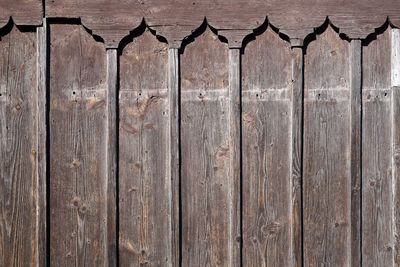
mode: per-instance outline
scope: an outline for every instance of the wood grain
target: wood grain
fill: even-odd
[[[302,167],[303,145],[303,115],[304,105],[303,107],[304,79],[303,73],[304,65],[303,47],[292,47],[291,59],[292,67],[292,86],[291,99],[292,103],[291,112],[291,156],[291,222],[291,264],[294,266],[302,266],[303,257],[302,252],[303,241],[302,238],[303,225],[302,216],[303,209],[302,204]]]
[[[180,41],[198,27],[206,17],[209,24],[218,30],[251,30],[259,27],[267,16],[270,23],[279,29],[281,33],[288,35],[294,41],[300,43],[319,26],[323,24],[327,17],[341,32],[352,38],[365,38],[370,34],[374,33],[375,29],[384,24],[388,17],[391,22],[398,27],[400,20],[400,3],[396,0],[306,0],[299,1],[287,0],[252,0],[245,4],[240,0],[216,0],[212,1],[170,0],[122,1],[92,0],[82,1],[70,0],[46,0],[46,17],[80,17],[86,26],[104,38],[107,44],[117,45],[122,38],[139,25],[143,18],[150,26],[155,27],[162,31],[162,35],[172,42],[176,39]]]
[[[351,156],[350,121],[350,83],[349,54],[350,45],[344,40],[340,39],[338,34],[329,26],[323,34],[317,36],[317,40],[309,44],[305,57],[305,67],[304,140],[303,179],[304,261],[305,266],[327,265],[349,266],[351,261],[351,183],[350,160]]]
[[[170,239],[171,247],[171,262],[173,266],[177,266],[180,261],[180,201],[180,124],[180,83],[180,76],[179,53],[178,49],[170,46],[168,52],[168,82],[169,104],[169,171],[171,183],[170,199],[171,203],[171,215],[168,217],[171,222],[171,241]]]
[[[290,44],[282,39],[269,28],[246,46],[243,58],[242,78],[243,90],[242,94],[243,166],[243,262],[244,266],[288,266],[292,265],[291,252],[291,234],[292,210],[291,201],[292,197],[291,180],[291,118],[291,98],[292,58]]]
[[[22,32],[15,25],[9,24],[7,30],[2,32],[0,43],[0,98],[0,266],[37,266],[39,262],[39,218],[39,194],[42,193],[38,183],[37,138],[37,130],[38,116],[36,107],[37,103],[35,96],[37,89],[37,45],[36,32]]]
[[[101,43],[97,43],[89,33],[80,25],[50,24],[50,116],[50,217],[50,265],[70,266],[74,265],[85,266],[102,266],[113,265],[112,256],[113,245],[109,243],[109,232],[113,226],[108,214],[110,208],[109,183],[109,173],[111,165],[107,153],[109,149],[108,137],[109,131],[108,126],[110,95],[107,91],[108,84],[107,77],[107,58],[106,51]]]
[[[362,53],[361,40],[351,40],[350,49],[350,89],[350,98],[351,102],[350,113],[350,118],[351,124],[350,128],[351,150],[350,168],[351,182],[351,205],[350,209],[351,217],[351,262],[353,266],[359,265],[361,264],[360,245],[360,231],[361,219],[360,214],[361,200],[360,196],[361,176],[361,142],[361,121],[362,117],[361,110],[362,109],[361,96],[362,68],[361,64],[362,62]]]
[[[48,105],[47,100],[47,79],[48,67],[47,63],[48,47],[48,30],[47,19],[43,19],[43,26],[37,29],[37,75],[38,89],[35,96],[35,105],[37,117],[36,122],[37,135],[36,140],[37,162],[38,166],[37,171],[37,185],[39,190],[37,192],[36,207],[38,219],[36,231],[38,232],[38,266],[47,266],[48,239],[47,238],[48,229],[47,218],[47,173],[48,169],[47,160],[47,143],[48,139],[47,122],[48,117],[47,110]]]
[[[392,238],[394,249],[393,255],[394,257],[393,261],[396,265],[400,265],[400,240],[399,236],[400,226],[400,188],[399,184],[400,170],[400,126],[397,119],[400,115],[400,84],[399,80],[400,76],[400,33],[399,29],[391,29],[391,87],[392,91],[391,100],[391,110],[392,114],[391,118],[392,130],[392,137],[391,141],[392,153],[392,159],[391,163],[392,171],[393,201],[392,213],[393,218],[392,220],[394,233]]]
[[[120,265],[125,266],[137,266],[141,265],[160,266],[172,266],[172,255],[171,244],[172,234],[171,217],[172,205],[170,153],[170,109],[168,95],[168,45],[157,40],[153,34],[147,29],[143,34],[137,37],[123,49],[120,59],[120,81],[121,87],[120,96],[119,149],[120,175],[119,179],[120,205]]]
[[[391,140],[392,136],[391,115],[391,63],[391,43],[390,30],[386,30],[383,34],[377,36],[376,40],[363,47],[363,89],[362,101],[363,105],[362,130],[362,231],[362,252],[363,266],[393,266],[393,248],[392,241],[393,235],[392,226],[393,196],[392,191]]]
[[[9,22],[11,16],[13,21],[18,25],[33,25],[37,26],[41,24],[44,16],[43,11],[44,8],[43,5],[44,2],[40,0],[0,0],[0,28],[4,26],[5,24]]]
[[[106,223],[105,236],[106,248],[104,251],[105,264],[109,266],[116,266],[117,262],[117,216],[116,212],[117,188],[116,190],[117,182],[117,105],[118,65],[117,49],[107,49],[107,73],[106,79],[107,83],[106,102],[106,149],[105,162],[106,174],[105,185],[106,189],[104,193],[106,194]]]
[[[182,266],[230,266],[233,262],[229,244],[232,242],[230,228],[232,217],[232,209],[230,175],[230,157],[229,94],[228,90],[229,82],[229,69],[228,48],[226,44],[220,42],[217,37],[208,27],[205,32],[186,47],[181,59],[181,154],[182,160],[181,164],[182,250]]]
[[[241,52],[240,48],[230,48],[229,52],[229,131],[230,136],[229,143],[229,178],[228,185],[230,189],[228,201],[230,202],[231,209],[230,211],[231,217],[229,223],[229,235],[228,239],[229,259],[229,266],[241,266],[241,129],[241,90],[240,86],[241,82]]]

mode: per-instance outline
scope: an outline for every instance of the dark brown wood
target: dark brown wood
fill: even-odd
[[[14,25],[9,23],[8,30],[2,32],[0,43],[0,104],[0,266],[36,266],[43,261],[38,257],[41,252],[42,240],[40,224],[42,219],[41,208],[43,192],[40,182],[38,154],[38,148],[40,140],[37,135],[37,128],[40,123],[38,116],[38,100],[36,96],[38,88],[37,73],[37,40],[36,32],[23,32]]]
[[[292,206],[291,169],[292,161],[291,157],[292,105],[291,101],[292,75],[292,52],[289,42],[283,40],[269,28],[246,46],[243,57],[242,127],[243,133],[243,216],[243,266],[290,266],[295,263],[292,258],[292,225],[293,219]]]
[[[304,67],[305,77],[304,132],[303,183],[304,261],[305,266],[322,265],[334,265],[343,266],[350,265],[352,260],[351,237],[351,130],[350,67],[350,45],[347,41],[340,39],[338,34],[329,26],[323,34],[317,36],[317,40],[308,44]]]
[[[120,266],[137,266],[141,265],[162,266],[172,266],[173,262],[172,247],[172,231],[171,225],[172,199],[171,174],[172,168],[170,160],[171,152],[170,127],[170,107],[168,89],[168,45],[157,40],[148,29],[143,34],[136,38],[123,49],[120,59],[120,111],[119,166],[120,232]],[[174,170],[175,176],[178,171]]]
[[[363,69],[362,108],[363,112],[362,123],[362,226],[362,257],[364,266],[393,266],[393,260],[394,250],[392,242],[393,235],[393,195],[391,155],[392,151],[391,144],[392,132],[391,109],[391,46],[390,30],[388,29],[367,45],[363,47]]]
[[[114,74],[107,75],[107,66],[113,69],[116,65],[109,60],[107,64],[107,54],[103,44],[96,42],[90,34],[80,25],[50,24],[50,39],[51,43],[50,56],[50,186],[50,264],[70,266],[76,265],[106,266],[115,264],[115,245],[110,240],[115,224],[111,213],[116,208],[110,206],[115,196],[112,186],[113,181],[110,175],[113,165],[110,153],[110,145],[113,140],[109,125],[113,91],[107,92],[114,86],[111,79]]]
[[[232,218],[232,187],[230,175],[230,152],[229,79],[229,69],[228,46],[220,41],[208,27],[205,32],[186,47],[181,58],[181,151],[182,163],[181,167],[182,261],[182,266],[231,266],[238,263],[233,261],[231,228]]]

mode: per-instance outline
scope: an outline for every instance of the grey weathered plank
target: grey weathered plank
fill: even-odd
[[[386,30],[382,35],[378,35],[376,40],[363,47],[363,60],[362,69],[363,73],[362,104],[363,115],[362,120],[362,223],[362,266],[393,266],[393,258],[394,248],[392,243],[393,237],[393,228],[392,218],[393,206],[391,150],[392,127],[391,122],[391,92],[390,88],[391,66],[391,53],[390,30]]]
[[[304,62],[303,47],[292,47],[291,60],[292,72],[291,111],[291,164],[290,168],[291,182],[291,227],[291,252],[290,250],[291,264],[294,266],[302,266],[302,199],[302,164],[303,142],[303,136],[302,132],[303,128],[303,70]]]
[[[173,92],[168,92],[168,45],[160,41],[147,29],[143,34],[137,37],[123,49],[120,59],[120,102],[119,164],[120,236],[119,244],[120,254],[120,265],[125,266],[149,265],[154,266],[169,266],[173,264],[172,253],[171,204],[172,198],[171,177],[172,171],[177,175],[177,170],[171,166],[172,160],[170,153],[170,148],[177,149],[171,138],[173,134],[169,126],[174,120],[173,116],[176,116],[176,110],[170,110],[171,106],[168,97],[177,93],[176,87],[172,88]],[[174,86],[176,82],[172,81],[170,85]]]
[[[9,31],[3,29],[0,38],[0,158],[0,266],[39,266],[39,244],[42,238],[39,234],[39,226],[41,217],[38,212],[39,197],[42,189],[38,183],[37,138],[37,130],[36,126],[38,122],[35,93],[37,89],[37,40],[36,32],[22,32],[15,25],[9,24]]]
[[[241,193],[241,137],[240,133],[241,121],[241,90],[240,86],[241,82],[241,52],[240,48],[230,48],[229,52],[229,131],[230,136],[229,143],[229,176],[228,185],[230,190],[228,198],[230,209],[228,244],[229,253],[228,266],[241,266]]]
[[[228,47],[219,41],[217,37],[208,28],[205,32],[186,47],[181,58],[181,152],[182,163],[181,167],[182,261],[182,266],[229,266],[232,262],[231,234],[230,230],[232,215],[232,203],[230,177],[230,157],[229,90],[229,70]]]
[[[391,113],[392,137],[391,141],[392,155],[391,168],[392,166],[392,186],[393,198],[392,215],[393,213],[392,225],[394,232],[392,237],[394,249],[393,256],[393,261],[395,265],[400,265],[400,240],[399,236],[400,228],[400,188],[399,184],[400,170],[400,125],[397,120],[400,116],[400,29],[391,29],[391,87],[392,91],[391,100]]]
[[[117,92],[118,60],[117,49],[107,49],[107,70],[106,79],[107,83],[106,102],[106,155],[104,167],[106,168],[106,177],[104,183],[106,188],[105,192],[106,220],[106,225],[104,231],[106,232],[105,243],[106,248],[104,251],[104,264],[111,266],[116,266],[117,262],[117,221],[116,206],[117,192],[116,188],[117,174],[117,97]],[[103,188],[99,188],[100,191]]]
[[[107,77],[107,56],[105,48],[101,43],[97,43],[89,33],[80,25],[50,24],[50,115],[50,141],[50,260],[52,265],[70,266],[74,265],[85,266],[105,266],[114,264],[113,259],[114,246],[110,241],[111,229],[114,225],[109,214],[113,197],[110,186],[110,173],[108,168],[113,166],[112,157],[107,156],[110,149],[109,145],[113,138],[109,136],[109,123],[113,92],[107,93],[108,86],[112,87],[113,74]],[[108,67],[112,70],[115,66],[110,54]]]
[[[309,43],[305,57],[304,122],[303,192],[303,206],[304,262],[305,266],[320,265],[331,265],[346,266],[351,264],[351,171],[350,167],[351,152],[350,93],[349,44],[345,41],[340,39],[338,34],[329,26],[323,34],[317,36],[317,40]]]
[[[361,102],[361,84],[362,74],[361,76],[362,69],[361,65],[362,59],[361,40],[352,40],[350,46],[350,93],[350,119],[351,123],[350,127],[351,157],[350,161],[351,189],[351,205],[350,209],[351,223],[351,265],[356,266],[361,264],[360,245],[360,209],[361,201],[360,197],[361,177]]]
[[[243,216],[243,266],[291,266],[293,262],[291,257],[293,212],[292,207],[291,168],[292,162],[291,156],[292,106],[292,70],[292,52],[289,43],[281,39],[275,32],[269,28],[246,46],[243,57],[242,79],[243,89],[242,93],[243,169]],[[302,58],[297,58],[295,64],[294,68],[298,68]],[[296,97],[300,88],[296,87],[300,79],[294,86]],[[298,168],[297,164],[294,168]]]
[[[36,137],[37,169],[37,183],[38,189],[37,194],[36,205],[38,220],[36,228],[38,236],[38,266],[46,266],[47,262],[47,192],[47,142],[48,134],[46,125],[47,121],[47,70],[47,60],[48,40],[47,19],[43,19],[43,23],[42,27],[37,28],[37,75],[38,89],[35,93],[35,107],[37,116],[36,121],[37,136]]]
[[[169,217],[171,227],[170,231],[171,255],[171,265],[174,266],[178,265],[180,261],[180,225],[179,223],[180,219],[179,212],[180,178],[180,157],[179,140],[180,134],[179,121],[180,117],[179,86],[179,76],[180,72],[179,63],[179,50],[170,46],[168,52],[168,82],[169,104],[169,171],[171,187],[170,196],[169,198],[171,202],[171,213]]]

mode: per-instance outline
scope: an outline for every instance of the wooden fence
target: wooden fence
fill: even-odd
[[[400,31],[389,20],[362,38],[344,34],[328,19],[304,38],[294,38],[267,20],[252,31],[217,29],[206,19],[194,32],[180,29],[180,39],[161,26],[142,21],[137,28],[113,33],[101,26],[88,28],[82,19],[67,19],[60,15],[45,17],[41,26],[33,22],[18,23],[19,15],[1,27],[0,38],[0,266],[361,266],[398,266],[400,262],[400,185]],[[57,10],[53,5],[51,12],[70,12]]]

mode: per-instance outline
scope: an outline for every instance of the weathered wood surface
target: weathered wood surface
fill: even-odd
[[[149,30],[145,30],[143,34],[137,37],[123,49],[120,59],[120,97],[119,104],[120,108],[119,131],[119,163],[120,235],[120,265],[125,266],[137,266],[141,265],[160,266],[172,266],[171,235],[171,178],[168,172],[169,168],[170,145],[168,139],[169,134],[168,67],[168,45],[158,40]]]
[[[270,27],[246,46],[243,57],[242,97],[243,163],[243,266],[289,266],[292,262],[291,255],[291,192],[291,160],[290,156],[291,146],[291,88],[292,72],[291,51],[290,44],[279,37]],[[257,66],[254,62],[260,62]]]
[[[351,124],[350,119],[350,45],[346,40],[341,40],[336,32],[329,25],[326,30],[308,45],[305,57],[304,76],[305,83],[304,116],[304,134],[303,183],[304,261],[305,266],[320,265],[327,265],[348,266],[351,262],[351,183],[350,160],[351,156],[350,135]]]
[[[392,242],[394,236],[392,214],[393,210],[392,161],[392,147],[391,94],[391,37],[390,30],[387,30],[363,48],[363,81],[362,108],[363,112],[362,125],[362,224],[362,252],[363,266],[393,266],[394,248]]]
[[[0,28],[9,22],[11,16],[14,22],[18,25],[33,25],[38,26],[42,24],[43,14],[43,1],[39,0],[0,0]]]
[[[241,266],[241,193],[241,127],[241,90],[240,86],[241,82],[241,50],[238,48],[229,48],[229,55],[229,122],[229,174],[228,187],[229,185],[228,204],[230,207],[229,230],[228,238],[229,262],[229,266]]]
[[[50,24],[50,112],[49,116],[50,144],[50,179],[49,183],[50,203],[50,264],[65,266],[79,265],[102,266],[113,265],[115,245],[108,242],[110,232],[116,223],[110,222],[108,211],[116,208],[109,206],[112,199],[110,192],[109,162],[108,125],[109,98],[107,76],[107,55],[103,44],[96,42],[88,32],[80,25]]]
[[[47,147],[48,135],[47,127],[48,119],[47,106],[48,108],[47,97],[47,80],[48,66],[47,61],[48,57],[48,34],[47,19],[43,19],[43,27],[37,28],[37,77],[38,87],[36,94],[35,105],[37,117],[36,120],[36,138],[37,167],[38,197],[36,201],[36,206],[38,219],[37,223],[38,239],[38,265],[43,266],[47,265],[48,257],[48,240],[47,236],[48,230],[48,202],[47,182],[48,162],[48,151]]]
[[[8,0],[0,0],[0,27],[6,24],[11,16],[18,25],[40,25],[43,14],[47,17],[66,17],[81,18],[83,24],[101,36],[109,47],[117,47],[122,38],[128,35],[129,31],[139,26],[143,18],[147,21],[149,25],[158,29],[173,40],[177,39],[181,40],[200,25],[205,17],[216,29],[254,29],[262,24],[267,15],[270,22],[291,38],[301,40],[322,24],[327,16],[335,26],[339,27],[340,31],[353,38],[365,38],[384,23],[389,15],[390,22],[397,26],[400,26],[400,2],[396,0],[383,0],[379,1],[361,0],[344,1],[340,0],[308,0],[297,2],[290,0],[275,0],[269,1],[253,0],[246,4],[239,0],[207,2],[203,1],[181,0],[177,1],[167,0],[125,1],[91,0],[82,1],[68,0]]]
[[[42,23],[42,1],[0,1],[0,58],[0,266],[52,265],[135,266],[141,265],[162,266],[321,266],[390,266],[399,264],[400,194],[399,186],[400,130],[398,120],[400,113],[400,33],[391,27],[400,25],[400,5],[393,0],[373,1],[348,1],[312,0],[295,3],[291,0],[265,1],[254,0],[246,5],[238,1],[160,1],[112,2],[104,0],[72,1],[47,0],[44,27],[17,27],[12,24],[37,26]],[[46,17],[74,17],[80,20],[53,20],[47,36]]]
[[[11,23],[0,32],[0,164],[0,266],[35,266],[39,264],[40,243],[42,240],[40,234],[42,219],[40,215],[42,193],[38,173],[38,148],[37,129],[38,123],[37,104],[37,45],[36,32],[23,32]]]
[[[230,175],[230,136],[228,86],[229,88],[228,48],[226,44],[222,43],[210,29],[206,28],[204,33],[197,37],[194,42],[187,45],[181,58],[181,168],[182,260],[182,266],[229,266],[233,264],[232,259],[230,228],[232,209]]]
[[[290,180],[291,184],[291,220],[290,224],[291,230],[291,247],[290,254],[291,260],[290,264],[294,266],[302,266],[302,251],[303,243],[302,236],[303,226],[302,215],[303,211],[302,206],[302,172],[303,144],[303,114],[304,108],[303,103],[304,85],[303,87],[304,79],[303,75],[304,65],[304,53],[302,47],[292,47],[291,60],[292,65],[291,74],[292,81],[291,92],[291,142],[291,168],[290,166],[291,176]]]
[[[360,214],[361,196],[360,192],[361,180],[361,144],[362,140],[361,129],[361,124],[362,116],[361,111],[362,105],[361,101],[362,65],[362,43],[360,39],[350,41],[350,48],[349,61],[350,75],[350,145],[350,172],[351,194],[350,214],[351,220],[350,231],[351,240],[350,244],[351,248],[351,265],[354,266],[360,265],[360,224]]]
[[[391,121],[392,135],[391,140],[392,158],[391,162],[392,172],[392,190],[393,194],[392,219],[392,227],[393,231],[392,240],[394,248],[393,249],[393,260],[396,266],[400,264],[400,240],[399,236],[400,228],[400,188],[399,184],[400,170],[400,124],[398,120],[400,113],[400,33],[399,29],[392,29],[391,32],[391,91]]]
[[[372,1],[368,0],[353,0],[349,1],[337,0],[307,0],[303,1],[283,0],[266,1],[262,0],[253,0],[244,4],[242,0],[218,1],[167,0],[123,1],[115,2],[103,0],[88,0],[84,1],[66,0],[46,0],[46,17],[80,17],[85,25],[95,31],[104,38],[109,45],[115,46],[124,35],[139,25],[143,18],[149,25],[158,29],[173,40],[177,39],[181,40],[200,25],[205,17],[211,25],[217,29],[255,29],[263,23],[267,15],[271,23],[292,39],[302,40],[316,28],[325,22],[327,15],[336,27],[340,27],[340,31],[353,38],[365,38],[384,23],[388,17],[394,25],[399,26],[400,18],[400,3],[395,0]]]
[[[169,138],[168,142],[169,148],[169,153],[168,157],[169,161],[169,177],[171,184],[171,188],[169,200],[171,201],[171,214],[168,219],[170,223],[171,238],[170,242],[171,246],[171,263],[176,266],[180,261],[180,102],[179,95],[180,83],[179,76],[180,72],[179,63],[179,50],[170,46],[168,52],[168,84],[169,106]]]

